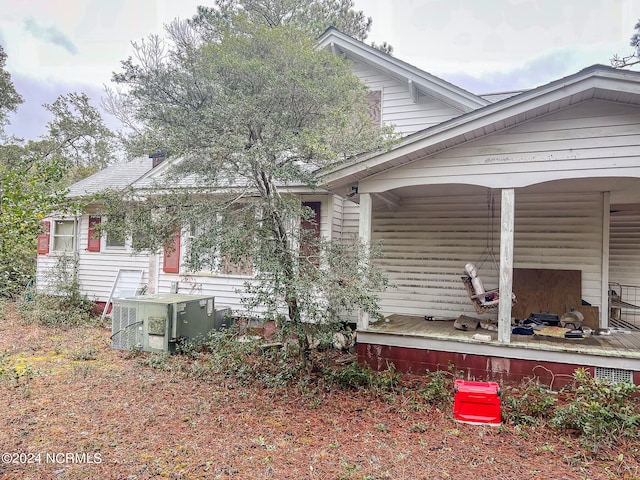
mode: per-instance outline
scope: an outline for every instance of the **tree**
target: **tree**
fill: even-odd
[[[12,83],[11,76],[5,69],[7,56],[1,45],[0,48],[0,130],[7,124],[9,112],[15,112],[17,108],[23,101],[22,97],[17,93]]]
[[[354,0],[215,0],[215,7],[198,6],[198,14],[191,20],[192,26],[198,26],[209,33],[215,40],[223,25],[232,28],[235,21],[243,17],[255,25],[264,25],[269,27],[294,26],[302,29],[315,38],[319,36],[328,28],[332,26],[345,33],[360,40],[365,40],[372,25],[372,19],[365,16],[363,12],[354,10]]]
[[[630,41],[630,46],[633,47],[633,51],[630,55],[626,56],[620,57],[616,54],[611,60],[611,65],[615,68],[623,68],[632,66],[636,64],[640,63],[640,19],[634,26],[636,33],[631,36]]]
[[[55,211],[63,212],[72,206],[65,195],[65,191],[53,189],[64,175],[66,170],[60,162],[37,159],[25,159],[20,147],[4,146],[0,148],[0,213],[0,296],[11,297],[16,296],[33,276],[35,269],[35,238],[41,231],[41,220]],[[5,166],[12,162],[12,167]],[[8,161],[12,156],[14,161]]]
[[[77,206],[65,196],[65,187],[104,166],[113,158],[113,134],[106,128],[98,111],[89,104],[89,98],[80,92],[59,96],[53,104],[44,106],[55,116],[48,124],[48,132],[41,140],[25,142],[16,138],[5,139],[0,146],[0,296],[16,296],[35,274],[35,241],[41,228],[40,221],[46,216],[73,211]],[[10,75],[2,68],[0,74],[0,122],[6,124],[8,111],[15,111],[22,100],[12,84]],[[0,66],[4,67],[6,56],[0,47]]]
[[[162,147],[180,159],[166,177],[168,181],[141,203],[139,191],[110,198],[111,212],[129,211],[130,228],[149,240],[146,246],[155,249],[168,242],[179,228],[196,230],[188,257],[192,271],[202,269],[203,265],[226,264],[253,266],[257,281],[247,283],[246,307],[273,317],[288,317],[284,325],[295,330],[305,352],[308,326],[336,322],[342,309],[362,308],[372,312],[377,308],[374,292],[386,281],[364,258],[369,250],[355,242],[339,244],[322,241],[311,227],[313,213],[292,191],[315,186],[314,171],[326,165],[347,161],[359,153],[385,147],[394,138],[388,128],[371,125],[365,98],[366,89],[343,59],[319,48],[307,33],[289,25],[272,26],[248,21],[241,13],[230,23],[212,26],[204,33],[182,21],[168,27],[165,41],[155,36],[136,46],[136,57],[122,62],[123,71],[113,76],[116,83],[127,88],[124,100],[113,104],[134,105],[135,120],[142,126],[128,144],[140,152]],[[173,190],[165,196],[157,192]]]

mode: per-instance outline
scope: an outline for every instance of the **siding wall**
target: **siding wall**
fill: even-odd
[[[427,96],[419,96],[417,103],[412,100],[407,83],[399,81],[373,68],[357,61],[353,66],[352,70],[371,90],[382,90],[382,122],[388,125],[394,125],[397,131],[404,136],[461,115],[461,112],[439,101]]]
[[[462,197],[418,198],[406,201],[400,211],[374,211],[372,241],[383,241],[384,258],[378,262],[388,274],[393,286],[381,295],[381,304],[384,315],[393,313],[455,318],[462,313],[476,315],[460,280],[466,262],[477,263],[486,288],[498,287],[498,272],[491,259],[491,251],[499,264],[500,204],[499,192],[495,202],[493,223],[488,212],[486,197]],[[520,195],[516,194],[516,205],[514,259],[514,268],[545,268],[582,270],[583,298],[594,305],[600,305],[602,196],[598,194],[590,195],[573,194],[561,195]]]
[[[171,274],[163,272],[163,260],[162,255],[159,260],[160,264],[159,269],[158,292],[171,292],[172,282],[178,282],[178,293],[211,295],[215,297],[216,305],[229,307],[235,312],[244,312],[241,301],[245,290],[245,283],[251,280],[250,276],[236,275],[226,275],[214,273],[201,273],[189,274],[183,270],[184,260],[181,264],[181,274]],[[339,197],[320,195],[302,196],[302,201],[309,202],[321,201],[321,217],[320,234],[326,238],[330,238],[334,233],[334,220],[331,214],[342,211],[342,203]],[[187,253],[188,247],[184,234],[181,253],[184,257]]]
[[[148,282],[148,268],[149,264],[148,255],[144,254],[133,255],[128,250],[108,250],[104,249],[100,252],[87,252],[89,220],[89,215],[83,215],[77,223],[78,271],[78,278],[82,293],[87,295],[89,299],[103,302],[107,301],[119,269],[123,268],[130,269],[143,269],[142,286]],[[58,256],[51,252],[47,255],[38,255],[37,267],[38,290],[47,291],[47,284],[57,263]]]
[[[360,192],[379,192],[412,185],[462,183],[501,188],[505,186],[519,187],[557,179],[602,176],[640,176],[638,169],[640,162],[640,108],[591,100],[518,126],[445,151],[373,177],[360,183]]]
[[[619,215],[612,213],[610,220],[611,224],[610,231],[610,265],[609,280],[624,285],[629,285],[640,286],[640,213]]]

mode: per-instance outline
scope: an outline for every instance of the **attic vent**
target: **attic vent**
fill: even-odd
[[[629,370],[618,369],[601,367],[595,367],[595,378],[601,380],[614,384],[617,383],[629,382],[633,382],[633,372]]]

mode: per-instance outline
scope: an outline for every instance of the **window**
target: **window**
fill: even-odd
[[[203,273],[217,273],[223,275],[235,275],[248,276],[253,274],[253,266],[251,261],[247,258],[234,259],[234,261],[220,252],[225,248],[219,244],[220,239],[215,229],[225,229],[226,242],[235,243],[252,242],[252,238],[247,238],[247,231],[241,227],[251,221],[246,217],[240,215],[248,215],[251,220],[255,221],[255,212],[251,209],[231,208],[224,214],[217,214],[217,224],[209,230],[204,225],[193,225],[190,231],[189,241],[190,263],[195,266],[197,270]],[[235,229],[232,234],[228,228]]]
[[[106,248],[124,248],[126,243],[126,239],[124,233],[115,231],[109,231],[106,236],[105,244]],[[124,222],[124,216],[117,216],[109,219],[110,222],[119,226],[121,226]]]
[[[370,120],[375,125],[381,125],[382,93],[379,89],[374,91],[369,91],[366,95],[366,100],[368,105]]]
[[[75,220],[56,220],[54,224],[53,247],[53,251],[64,252],[73,251],[75,244]]]
[[[319,264],[317,240],[320,236],[321,208],[321,202],[303,202],[303,206],[311,212],[306,212],[306,216],[301,219],[301,241],[300,250],[301,260],[303,260],[302,265],[311,265],[317,268]]]
[[[220,265],[220,261],[218,249],[210,244],[210,240],[206,239],[206,233],[202,225],[192,225],[189,232],[189,251],[191,258],[191,263],[200,266],[199,271],[206,272],[218,272]]]

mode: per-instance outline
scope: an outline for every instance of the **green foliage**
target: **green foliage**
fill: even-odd
[[[192,24],[210,32],[212,41],[217,38],[216,31],[223,26],[231,29],[240,13],[254,23],[271,27],[290,25],[304,30],[313,38],[320,36],[326,29],[332,26],[343,32],[357,39],[364,40],[371,28],[372,19],[365,16],[363,12],[354,10],[354,0],[307,0],[303,2],[296,0],[215,0],[215,7],[198,6],[198,14],[191,20]]]
[[[89,99],[85,94],[71,93],[60,97],[51,105],[44,105],[55,117],[48,125],[48,134],[40,140],[26,142],[16,138],[6,139],[0,147],[0,255],[0,296],[17,297],[35,273],[36,237],[40,231],[40,220],[55,213],[61,215],[77,211],[77,205],[66,198],[65,187],[105,165],[113,155],[112,142],[113,134],[106,129],[97,110],[89,104]],[[13,88],[8,74],[0,68],[0,122],[0,126],[4,125],[7,112],[13,110],[22,100]],[[4,66],[6,56],[0,46],[0,67]]]
[[[18,106],[23,102],[23,98],[17,93],[11,79],[11,75],[5,69],[7,55],[0,44],[0,131],[6,125],[8,116],[11,112],[15,112]]]
[[[365,389],[380,393],[385,392],[391,392],[399,386],[400,374],[396,371],[394,366],[390,365],[387,370],[380,372],[376,372],[366,365],[360,365],[355,362],[346,367],[327,369],[323,370],[324,379],[329,385],[333,385],[346,390]]]
[[[65,170],[59,162],[28,159],[20,156],[22,151],[18,148],[0,147],[0,230],[2,234],[0,241],[0,295],[12,297],[18,295],[35,272],[35,240],[41,228],[40,221],[54,210],[63,211],[72,207],[66,199],[64,191],[53,191],[52,186],[57,184],[64,174]]]
[[[29,392],[28,391],[29,382],[34,378],[34,372],[28,364],[21,364],[16,362],[12,362],[12,359],[8,351],[0,352],[0,381],[4,380],[10,382],[16,388],[21,387],[25,388],[25,393]]]
[[[556,401],[555,397],[549,393],[547,389],[539,385],[534,384],[530,384],[521,389],[514,388],[507,391],[503,390],[502,399],[502,414],[505,421],[519,425],[538,425],[542,419],[547,419],[553,414]]]
[[[455,377],[450,371],[440,370],[427,372],[426,376],[429,381],[426,385],[419,390],[420,397],[433,405],[445,406],[451,404],[453,399],[454,383]]]
[[[577,385],[574,392],[575,398],[566,405],[558,407],[549,422],[554,428],[577,430],[584,446],[595,452],[603,447],[610,447],[616,445],[618,441],[627,438],[637,438],[640,418],[636,395],[639,388],[629,382],[616,383],[612,384],[595,378],[585,369],[579,369],[574,372],[574,379]]]
[[[48,129],[47,142],[55,147],[57,158],[63,159],[69,169],[67,173],[67,181],[71,183],[85,177],[99,169],[104,167],[113,160],[115,147],[114,141],[114,134],[105,126],[101,115],[97,109],[91,105],[89,97],[83,93],[72,92],[66,95],[59,96],[53,103],[44,106],[54,115],[54,119],[47,124]]]
[[[93,303],[84,295],[80,293],[80,286],[78,282],[76,273],[77,267],[77,258],[65,255],[61,255],[57,260],[56,264],[45,280],[49,293],[41,292],[34,296],[32,300],[21,304],[20,310],[26,320],[43,325],[60,326],[74,326],[92,324],[96,323],[99,319],[93,311]]]

